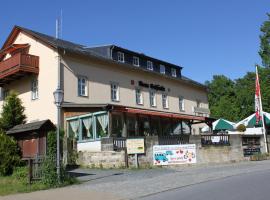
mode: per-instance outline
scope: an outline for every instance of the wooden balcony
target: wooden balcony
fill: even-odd
[[[28,54],[23,54],[19,53],[1,62],[0,63],[0,86],[2,86],[11,82],[12,81],[17,80],[22,77],[27,76],[31,74],[38,74],[39,72],[39,57],[37,56],[32,55]]]

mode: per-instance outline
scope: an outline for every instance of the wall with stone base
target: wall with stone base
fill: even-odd
[[[201,146],[201,136],[197,135],[191,135],[189,141],[190,144],[196,144],[197,162],[199,164],[221,163],[228,162],[235,162],[245,160],[243,153],[242,140],[241,135],[230,135],[230,146]],[[125,152],[123,151],[119,152],[107,151],[112,147],[108,148],[107,144],[101,149],[104,151],[98,152],[79,152],[78,164],[91,167],[91,166],[108,168],[115,167],[124,167],[126,162],[125,161]],[[148,167],[153,165],[153,146],[158,144],[158,136],[145,137],[145,154],[138,154],[138,162],[140,167]],[[135,155],[128,155],[128,163],[129,167],[136,167],[135,159]]]
[[[190,136],[190,144],[196,144],[197,159],[197,163],[201,164],[218,163],[231,162],[235,162],[245,160],[244,156],[243,155],[242,140],[241,135],[230,135],[230,146],[202,146],[201,144],[201,140],[200,136]]]
[[[125,155],[124,151],[118,152],[111,151],[91,152],[83,151],[85,152],[80,152],[78,153],[78,157],[77,164],[82,165],[80,166],[95,168],[93,167],[102,168],[121,168],[125,166]]]

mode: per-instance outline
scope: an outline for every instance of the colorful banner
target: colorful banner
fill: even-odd
[[[157,145],[153,146],[153,164],[156,165],[168,165],[181,164],[185,164],[196,163],[196,145],[194,144],[187,144],[185,145]]]
[[[258,73],[257,69],[257,65],[256,68],[256,74],[255,89],[255,112],[256,120],[256,124],[259,124],[259,122],[262,118],[262,110],[261,99],[260,86]]]

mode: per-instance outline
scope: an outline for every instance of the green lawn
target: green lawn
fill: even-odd
[[[39,182],[34,183],[30,185],[20,180],[13,176],[8,176],[6,177],[0,177],[0,196],[11,194],[18,193],[30,192],[38,190],[46,189],[49,187]]]

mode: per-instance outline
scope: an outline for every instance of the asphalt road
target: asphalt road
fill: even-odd
[[[221,200],[270,200],[270,169],[258,172],[254,172],[247,174],[243,174],[205,182],[173,189],[154,194],[139,198],[136,199],[140,200],[181,200]]]

